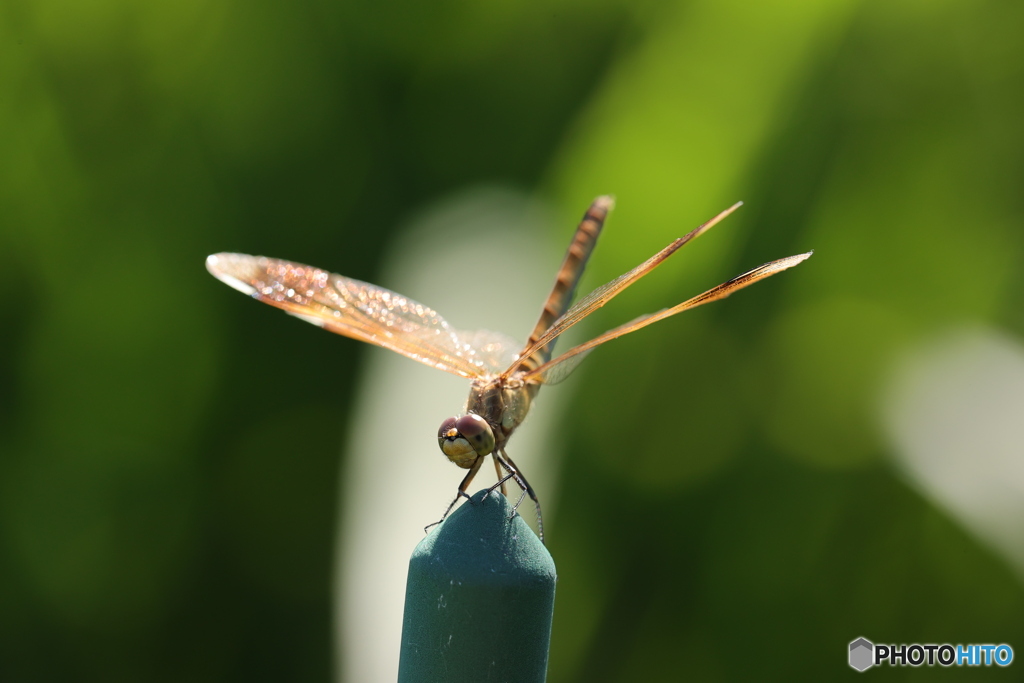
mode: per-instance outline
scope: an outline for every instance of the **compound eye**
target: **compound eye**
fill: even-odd
[[[456,428],[457,419],[454,417],[449,417],[442,422],[438,432],[438,438],[440,442],[447,438],[453,438],[457,436],[458,432]]]
[[[494,450],[495,442],[493,433],[488,423],[478,415],[470,413],[456,419],[455,428],[459,434],[471,444],[477,454],[482,456],[490,454]]]
[[[451,417],[444,421],[438,431],[438,439],[439,445],[444,454],[455,464],[463,468],[470,468],[480,456],[487,455],[493,451],[495,443],[494,437],[490,427],[484,419],[474,413],[458,417]]]

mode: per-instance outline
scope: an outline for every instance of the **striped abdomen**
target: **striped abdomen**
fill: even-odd
[[[608,213],[615,203],[610,196],[601,196],[594,200],[586,212],[575,233],[572,241],[559,270],[554,286],[545,303],[540,317],[524,348],[532,346],[570,306],[578,283],[596,243]],[[554,345],[557,340],[552,340],[533,354],[521,364],[520,369],[528,371],[534,369],[550,359]]]

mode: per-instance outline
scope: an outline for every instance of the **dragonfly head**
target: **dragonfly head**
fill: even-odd
[[[451,417],[443,422],[438,432],[438,441],[441,449],[448,459],[460,467],[467,469],[471,467],[478,457],[488,455],[494,450],[495,438],[491,428],[485,419],[473,413],[469,413],[461,416]]]

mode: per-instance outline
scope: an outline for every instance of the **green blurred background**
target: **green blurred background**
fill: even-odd
[[[758,263],[814,248],[811,261],[730,299],[659,325],[593,353],[565,390],[559,488],[544,494],[559,511],[548,533],[560,574],[549,681],[814,680],[848,675],[846,645],[860,635],[876,642],[1007,643],[1024,653],[1024,262],[1024,4],[1011,0],[726,1],[302,2],[5,1],[0,7],[0,591],[0,679],[7,681],[324,681],[344,668],[333,644],[334,531],[357,368],[371,351],[243,300],[204,272],[205,255],[226,250],[281,256],[376,282],[398,229],[424,207],[480,185],[512,188],[550,206],[558,233],[537,236],[557,257],[586,205],[597,193],[615,193],[619,203],[592,261],[591,286],[612,278],[739,198],[746,207],[589,322],[592,333],[680,300]],[[882,678],[920,678],[935,672],[925,667],[871,671]],[[446,488],[422,517],[431,519],[451,495]]]

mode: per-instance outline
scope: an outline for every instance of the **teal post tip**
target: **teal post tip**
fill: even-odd
[[[420,542],[410,558],[400,656],[399,683],[507,681],[517,683],[539,683],[545,681],[554,601],[556,571],[549,552],[521,517],[513,513],[506,497],[496,492],[479,491]]]

